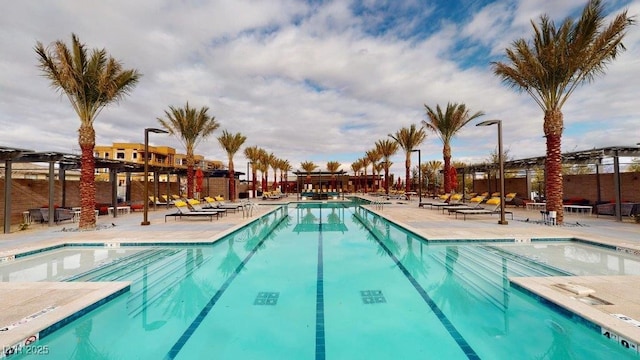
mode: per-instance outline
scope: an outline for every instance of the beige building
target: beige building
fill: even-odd
[[[144,164],[144,144],[138,143],[114,143],[110,146],[94,146],[94,156],[99,158],[112,159],[131,162],[140,164]],[[174,148],[165,146],[153,146],[149,145],[149,165],[154,166],[178,168],[182,168],[186,169],[186,154],[178,154]],[[201,155],[195,154],[195,167],[205,170],[214,170],[224,168],[223,162],[216,160],[207,160]],[[107,172],[107,169],[96,169],[102,172]]]

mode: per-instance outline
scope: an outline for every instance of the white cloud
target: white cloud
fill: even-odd
[[[516,158],[543,155],[542,112],[526,94],[519,94],[504,86],[492,75],[489,63],[469,63],[484,51],[495,58],[517,37],[530,37],[530,19],[537,19],[541,13],[553,14],[556,21],[581,10],[585,0],[493,2],[459,24],[449,19],[427,18],[441,9],[404,2],[405,9],[416,9],[416,14],[394,30],[375,37],[369,30],[380,17],[354,17],[350,2],[336,1],[310,4],[293,0],[265,1],[234,0],[162,2],[148,0],[97,2],[22,0],[5,5],[0,16],[0,47],[7,50],[0,57],[0,127],[0,146],[71,152],[77,149],[78,120],[65,97],[54,92],[38,70],[33,48],[37,40],[47,44],[58,39],[68,42],[73,31],[91,48],[106,48],[110,54],[145,74],[132,94],[116,106],[106,109],[96,121],[98,145],[121,141],[142,142],[144,127],[158,126],[157,120],[170,105],[208,106],[223,129],[247,135],[247,145],[257,145],[288,161],[297,169],[301,161],[310,160],[323,165],[330,160],[342,161],[344,170],[388,134],[425,118],[423,104],[446,106],[446,102],[463,102],[473,111],[485,110],[487,118],[503,118],[505,145]],[[606,75],[576,91],[563,109],[566,128],[563,149],[568,150],[620,144],[620,139],[638,134],[638,88],[630,74],[640,73],[640,30],[633,26],[625,42],[628,50],[609,66]],[[495,148],[495,128],[477,128],[471,124],[453,140],[453,159],[484,160]],[[442,145],[433,133],[421,148],[423,161],[442,158]],[[206,156],[227,161],[214,136],[201,144],[197,151]],[[407,37],[408,31],[428,22],[437,32]],[[176,139],[155,134],[152,141],[184,150]],[[392,172],[403,175],[403,155],[399,151]],[[629,4],[630,14],[640,14],[640,0]],[[364,3],[372,9],[385,4],[374,0]],[[245,160],[239,152],[235,161],[241,165]]]

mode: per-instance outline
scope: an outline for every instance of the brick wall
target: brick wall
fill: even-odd
[[[49,180],[13,179],[11,197],[11,226],[21,224],[23,220],[23,212],[31,208],[38,208],[48,205]],[[204,180],[202,197],[222,195],[229,200],[229,193],[228,178],[210,178]],[[79,186],[79,181],[67,180],[66,185],[66,194],[64,206],[69,207],[80,207]],[[111,183],[100,181],[96,183],[96,203],[111,203],[112,190]],[[131,181],[131,203],[141,203],[144,198],[144,181]],[[157,195],[179,193],[179,185],[175,182],[159,182]],[[54,181],[54,204],[62,207],[62,187],[60,181]],[[4,190],[0,194],[0,227],[4,225]],[[154,182],[149,182],[149,194],[153,196],[154,188]],[[239,186],[239,181],[236,180],[236,199],[238,198]],[[4,189],[4,178],[0,180],[0,188]]]
[[[567,175],[563,175],[564,199],[571,198],[584,198],[595,204],[598,200],[598,189],[597,182],[599,177],[600,185],[600,197],[601,201],[609,201],[615,199],[615,192],[613,178],[614,174],[610,173],[605,174]],[[640,173],[635,172],[633,173],[621,173],[621,185],[622,201],[636,202],[640,202]],[[516,192],[518,197],[524,198],[528,198],[526,183],[526,178],[505,178],[505,193]],[[499,191],[499,179],[491,179],[491,184],[489,185],[486,179],[474,180],[474,192],[482,193],[487,191],[491,192],[495,192]]]

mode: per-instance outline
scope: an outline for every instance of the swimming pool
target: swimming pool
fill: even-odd
[[[217,243],[182,246],[101,248],[69,247],[54,250],[56,255],[44,253],[0,265],[3,281],[16,278],[46,281],[49,273],[57,281],[132,281],[131,290],[40,340],[39,344],[49,346],[48,358],[117,359],[139,358],[292,359],[482,358],[487,359],[537,358],[578,359],[604,359],[632,357],[636,354],[603,337],[598,329],[545,306],[534,298],[510,286],[508,277],[566,275],[568,270],[531,257],[525,250],[515,251],[501,243],[473,244],[429,243],[359,207],[328,203],[283,207]],[[28,270],[21,274],[19,263],[28,261]]]

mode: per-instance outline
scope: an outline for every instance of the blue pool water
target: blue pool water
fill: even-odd
[[[47,359],[197,359],[204,358],[227,359],[477,359],[607,359],[636,358],[636,354],[601,336],[599,328],[545,306],[535,298],[509,285],[508,277],[568,275],[571,271],[531,256],[525,250],[512,251],[502,244],[432,244],[362,209],[332,203],[283,207],[215,244],[165,247],[65,248],[55,250],[55,256],[45,253],[0,265],[2,281],[132,281],[131,290],[38,341],[49,348]],[[556,246],[573,246],[569,241]]]

